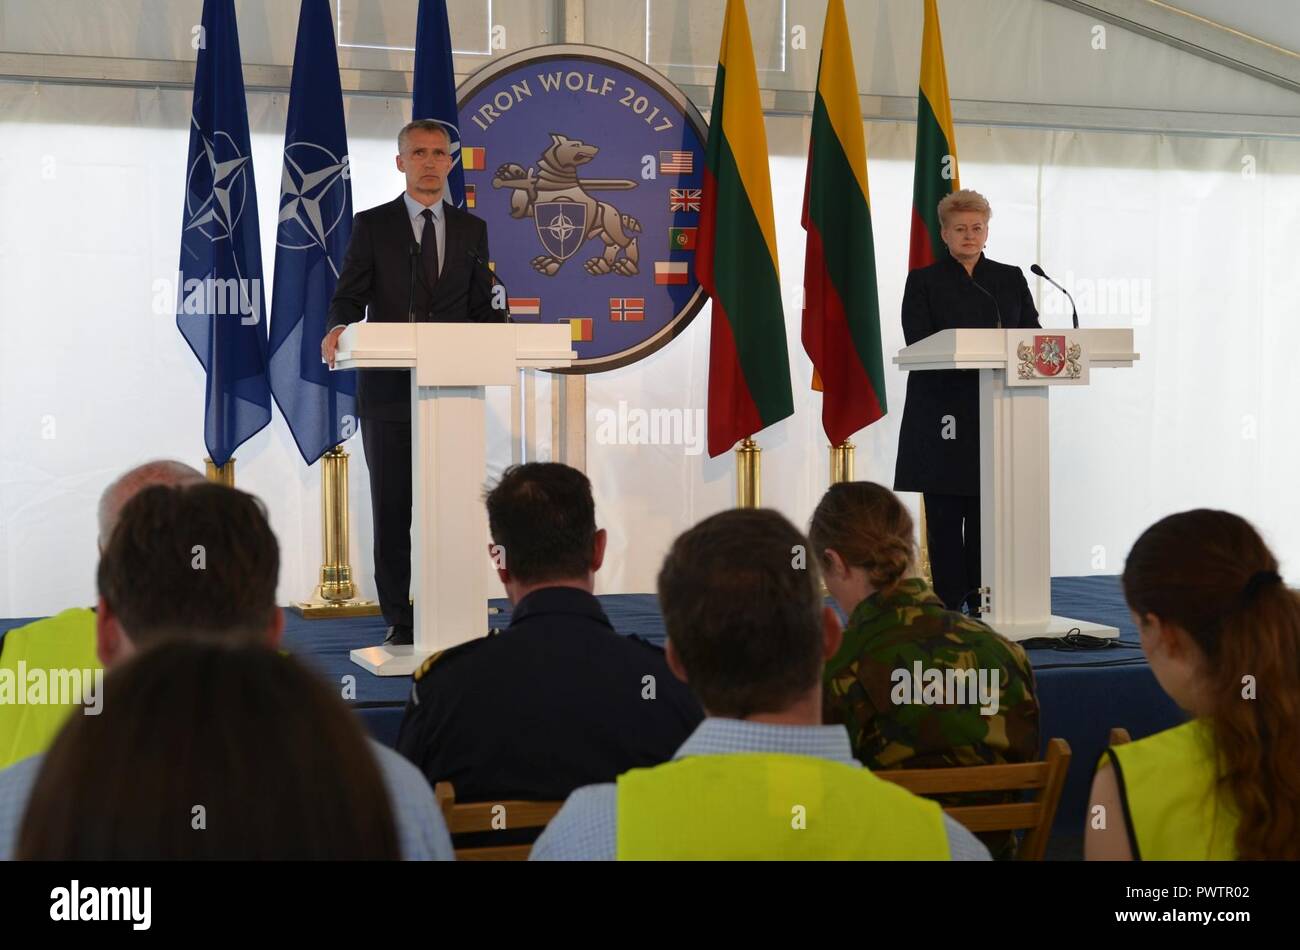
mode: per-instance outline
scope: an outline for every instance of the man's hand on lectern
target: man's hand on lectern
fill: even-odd
[[[329,332],[323,339],[321,348],[322,358],[333,370],[339,339],[345,327],[340,326]]]

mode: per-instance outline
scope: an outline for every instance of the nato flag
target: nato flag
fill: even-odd
[[[213,462],[223,466],[242,443],[268,424],[271,417],[271,398],[267,375],[267,344],[256,197],[240,53],[233,0],[204,0],[195,75],[179,270],[177,326],[206,371],[204,443]]]
[[[464,208],[465,194],[464,177],[460,154],[461,141],[448,14],[446,0],[419,0],[413,84],[413,119],[436,119],[450,130],[453,166],[447,181],[447,199],[457,207]]]
[[[327,313],[351,233],[352,215],[348,151],[335,41],[328,0],[302,0],[288,109],[279,209],[270,334],[270,386],[307,465],[356,432],[355,412],[356,371],[331,372],[321,359],[321,340],[325,334]]]

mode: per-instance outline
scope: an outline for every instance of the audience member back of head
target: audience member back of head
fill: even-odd
[[[72,716],[46,756],[23,821],[17,856],[26,859],[85,860],[213,859],[396,859],[399,855],[392,813],[380,774],[357,722],[341,700],[296,661],[263,647],[177,639],[139,653],[109,674],[100,716]]]

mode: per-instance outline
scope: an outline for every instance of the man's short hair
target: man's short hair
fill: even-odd
[[[98,565],[97,588],[133,644],[138,647],[173,636],[212,636],[263,643],[274,615],[279,563],[278,545],[260,502],[249,494],[215,483],[204,482],[176,487],[152,486],[136,494],[124,507]]]
[[[710,715],[732,718],[784,711],[820,682],[823,663],[822,596],[815,558],[808,557],[808,542],[795,526],[775,510],[739,509],[722,512],[699,523],[675,540],[658,575],[658,592],[668,638],[686,671],[689,686]]]
[[[409,133],[413,131],[424,131],[441,133],[446,139],[449,151],[451,144],[451,134],[447,127],[436,120],[430,119],[417,119],[408,123],[399,131],[397,140],[399,153],[403,152]]]
[[[507,468],[497,485],[485,497],[492,541],[504,552],[505,566],[515,580],[526,584],[583,577],[591,568],[596,530],[591,484],[584,474],[563,463],[528,463]]]
[[[106,547],[117,521],[121,508],[139,491],[151,485],[165,485],[172,486],[202,482],[205,478],[199,471],[182,462],[166,459],[158,459],[136,466],[120,476],[106,488],[100,498],[97,514],[98,522],[98,542],[101,550]]]

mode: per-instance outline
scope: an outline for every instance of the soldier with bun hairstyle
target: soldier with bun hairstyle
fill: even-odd
[[[890,490],[869,481],[834,484],[820,502],[811,520],[809,538],[827,587],[848,618],[841,647],[825,666],[825,721],[847,726],[856,757],[870,769],[923,768],[1015,763],[1036,760],[1039,750],[1039,712],[1031,666],[1023,650],[977,619],[948,609],[917,570],[912,517]],[[993,702],[981,704],[972,688],[932,703],[915,676],[918,662],[925,678],[943,677],[945,684],[969,673],[992,689]],[[981,836],[997,858],[1011,855],[1015,846],[1010,835]],[[961,804],[986,803],[967,798]]]

